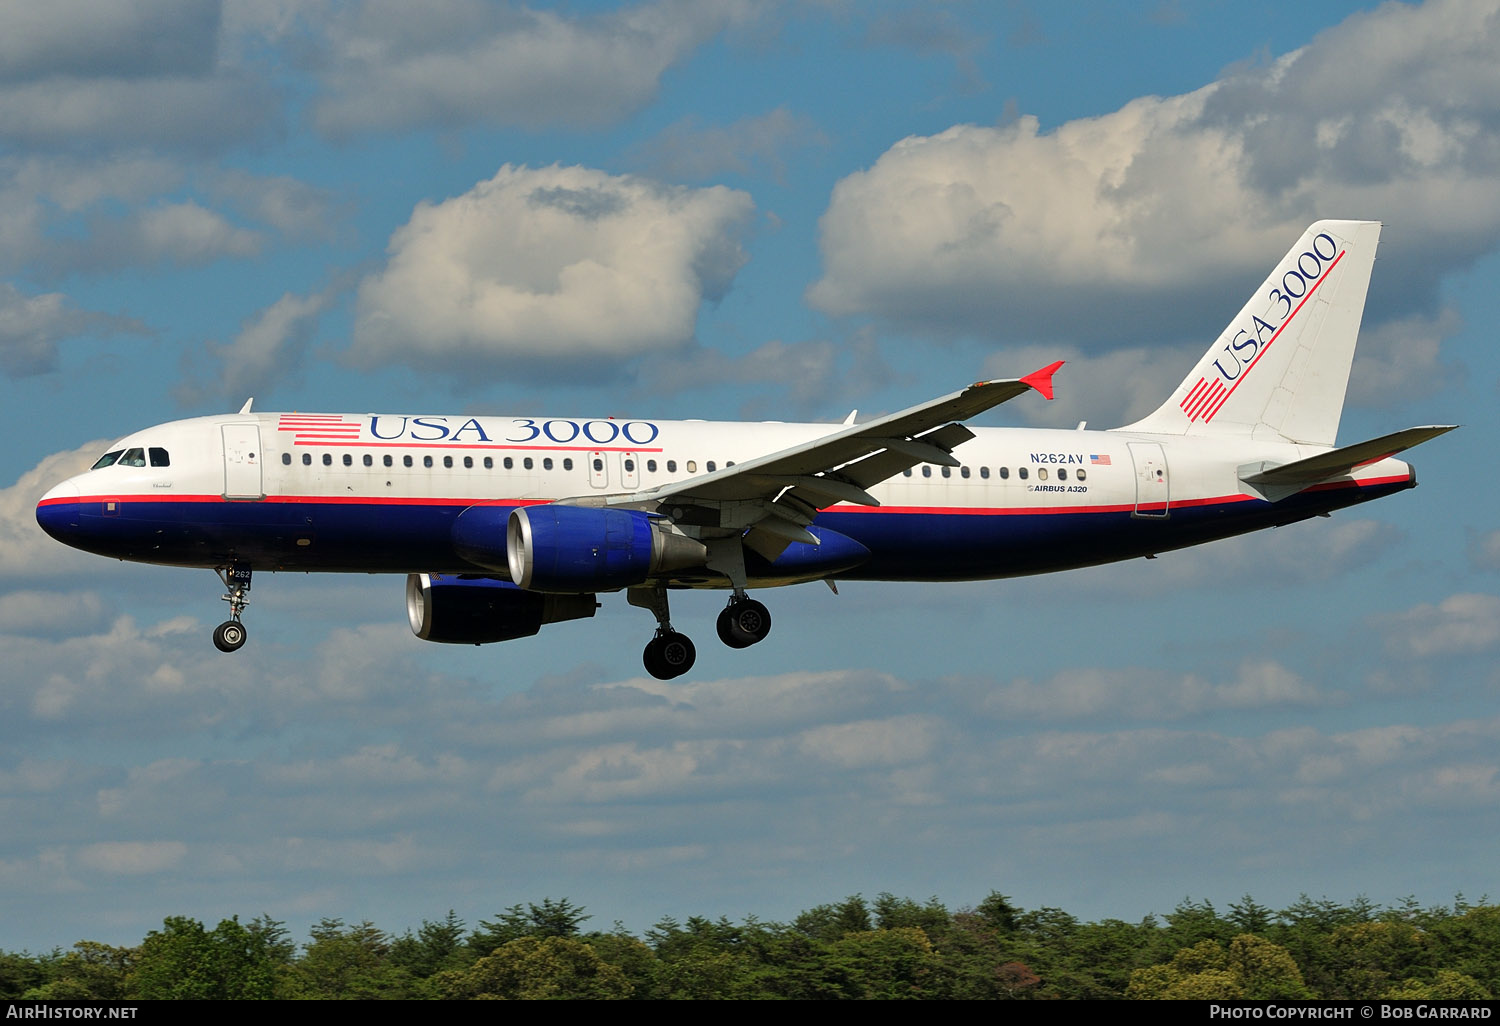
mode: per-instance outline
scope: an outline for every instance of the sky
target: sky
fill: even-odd
[[[383,0],[61,0],[0,6],[0,512],[0,949],[136,942],[166,916],[273,916],[301,936],[323,916],[400,931],[453,910],[472,925],[514,903],[565,897],[638,933],[664,914],[786,919],[812,904],[883,891],[963,907],[998,889],[1022,906],[1133,920],[1190,899],[1287,905],[1301,895],[1435,903],[1493,894],[1500,829],[1500,487],[1474,470],[1499,427],[1500,2],[1226,3],[581,2],[556,6]],[[35,526],[35,500],[126,433],[164,421],[240,408],[536,416],[839,420],[901,409],[983,377],[1014,377],[1061,358],[1055,403],[1014,401],[980,424],[1115,427],[1158,406],[1307,224],[1324,216],[1385,222],[1340,442],[1434,422],[1465,426],[1411,453],[1420,488],[1328,518],[1159,557],[1047,577],[952,585],[855,583],[760,592],[776,623],[765,644],[734,652],[712,640],[718,593],[674,595],[673,622],[701,642],[691,675],[659,683],[639,663],[653,621],[614,594],[595,617],[485,648],[430,645],[411,636],[399,577],[256,575],[245,649],[222,656],[209,639],[225,611],[212,573],[109,562],[57,546]]]

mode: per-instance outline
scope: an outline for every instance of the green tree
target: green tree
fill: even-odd
[[[409,998],[430,996],[420,980],[405,968],[390,963],[390,938],[368,921],[346,926],[340,918],[325,918],[311,929],[312,941],[292,967],[277,993],[278,997],[297,999],[356,999]]]
[[[481,920],[479,928],[470,936],[469,945],[477,955],[482,956],[511,941],[524,937],[576,937],[580,931],[581,924],[591,918],[583,909],[565,898],[554,902],[549,896],[540,905],[528,903],[524,909],[521,904],[509,906],[493,921]]]
[[[280,924],[269,920],[255,920],[248,926],[240,924],[237,917],[223,920],[210,932],[198,921],[184,917],[167,917],[161,930],[151,930],[140,946],[129,982],[130,996],[151,999],[242,1000],[271,998],[289,953]]]
[[[856,894],[839,903],[820,905],[801,913],[793,922],[793,928],[808,936],[829,942],[836,941],[848,933],[870,931],[872,926],[869,907],[862,897]]]
[[[604,962],[589,944],[570,937],[528,937],[509,941],[468,968],[439,974],[436,981],[443,997],[451,999],[496,998],[531,1000],[548,999],[622,999],[630,996],[633,988],[619,967]]]
[[[79,941],[53,965],[52,981],[38,992],[28,995],[31,999],[42,1000],[82,999],[91,1000],[122,1000],[129,994],[130,977],[139,956],[140,948],[117,947],[90,941]]]
[[[425,920],[414,936],[410,931],[390,944],[389,964],[404,969],[416,977],[425,979],[441,971],[462,968],[472,963],[476,958],[464,937],[464,923],[451,908],[445,918],[436,922]]]

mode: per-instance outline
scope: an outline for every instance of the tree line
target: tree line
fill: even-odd
[[[169,917],[134,947],[87,941],[43,954],[0,951],[0,998],[61,1000],[248,999],[958,999],[1235,998],[1390,999],[1490,998],[1500,993],[1500,906],[1455,899],[1451,906],[1422,907],[1413,899],[1382,908],[1362,898],[1344,904],[1305,897],[1277,912],[1246,897],[1220,911],[1207,901],[1186,900],[1160,919],[1082,921],[1059,908],[1024,910],[996,891],[974,906],[951,911],[935,898],[922,902],[883,893],[870,901],[859,895],[806,910],[789,922],[665,917],[638,938],[616,923],[611,931],[585,929],[593,917],[568,899],[512,905],[472,929],[453,912],[396,936],[368,922],[320,921],[301,945],[274,918],[224,919],[213,928],[188,917]]]

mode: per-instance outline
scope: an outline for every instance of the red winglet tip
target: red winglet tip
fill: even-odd
[[[1054,398],[1052,378],[1056,372],[1066,361],[1058,361],[1019,379],[1020,382],[1034,389],[1043,395],[1049,401]]]

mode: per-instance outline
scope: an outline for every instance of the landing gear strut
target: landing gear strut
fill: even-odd
[[[737,592],[719,615],[716,624],[719,638],[727,646],[738,649],[748,647],[764,639],[769,633],[771,626],[771,617],[766,605]]]
[[[664,587],[657,585],[629,588],[627,595],[630,604],[647,608],[656,618],[658,625],[654,638],[645,646],[642,663],[649,674],[658,679],[669,680],[688,672],[696,660],[696,648],[689,638],[673,629],[670,623],[668,598]]]
[[[228,590],[222,599],[230,604],[231,619],[220,624],[213,633],[214,644],[221,651],[227,653],[237,651],[246,642],[247,632],[241,621],[241,614],[248,605],[247,594],[251,587],[251,567],[243,564],[234,564],[226,568],[216,568],[215,571]]]

